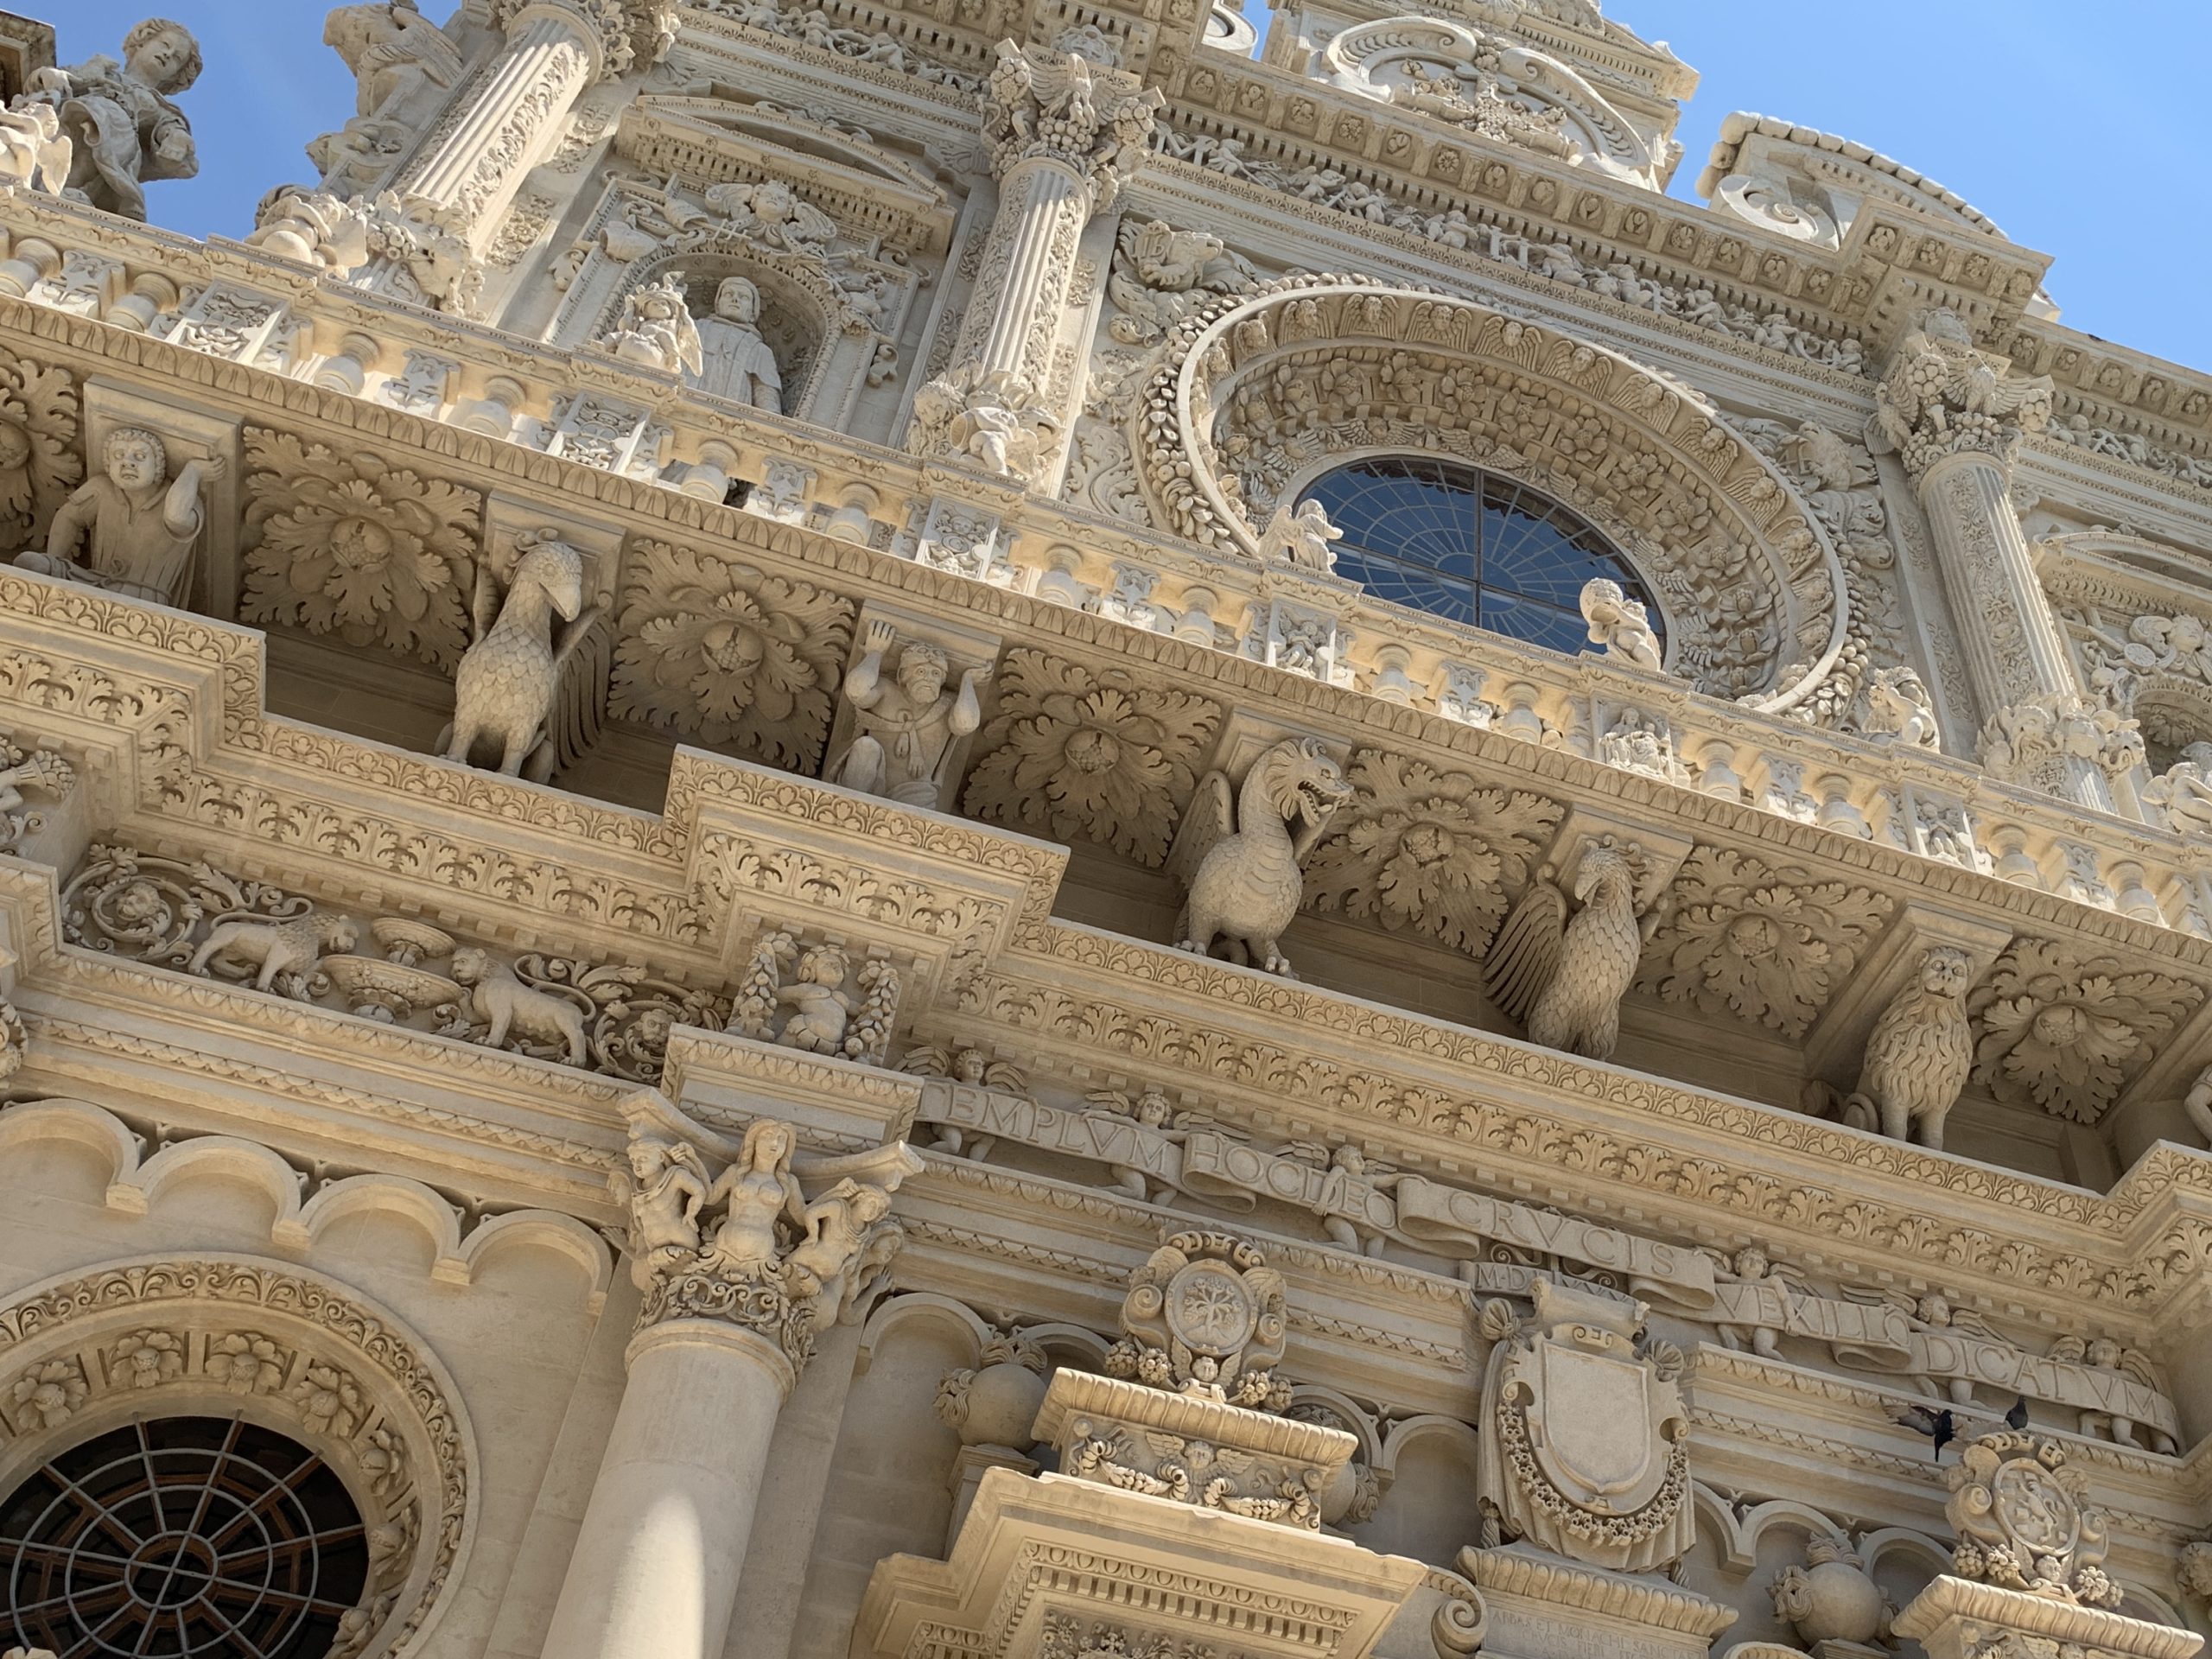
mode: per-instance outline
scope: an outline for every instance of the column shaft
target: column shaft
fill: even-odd
[[[582,1522],[543,1652],[543,1659],[721,1659],[778,1414],[796,1377],[790,1362],[776,1346],[750,1332],[715,1321],[684,1319],[647,1326],[630,1344],[628,1382]]]
[[[1967,450],[1936,462],[1923,474],[1916,487],[1937,545],[1942,574],[1976,693],[1986,710],[1993,712],[2041,695],[2069,693],[2076,688],[2065,644],[2044,595],[2024,531],[2009,497],[2009,471],[1999,458],[1985,453]]]
[[[977,364],[979,374],[1021,373],[1039,391],[1047,375],[1053,334],[1072,285],[1077,245],[1090,216],[1091,190],[1071,166],[1057,159],[1034,158],[1019,162],[1002,180],[1000,201],[982,263],[984,279],[973,300],[954,360]]]

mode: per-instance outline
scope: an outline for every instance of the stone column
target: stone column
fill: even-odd
[[[1945,590],[1978,700],[1988,716],[1980,741],[1981,759],[1993,774],[2103,811],[2114,810],[2110,779],[2140,757],[2133,724],[2082,699],[2063,633],[2044,598],[2027,539],[2010,496],[2012,465],[2023,434],[2044,429],[2052,410],[2050,382],[2009,376],[2009,360],[1979,350],[1955,315],[1937,309],[1907,333],[1878,388],[1872,440],[1900,454],[1930,525]]]
[[[736,1158],[712,1181],[696,1147],[650,1135],[632,1137],[632,1268],[644,1292],[639,1328],[627,1347],[626,1389],[581,1526],[543,1650],[544,1659],[721,1659],[779,1414],[814,1348],[816,1329],[855,1310],[901,1242],[887,1191],[919,1162],[902,1147],[878,1155],[868,1182],[852,1178],[849,1158],[818,1168],[828,1190],[810,1197],[793,1167],[794,1131],[777,1121],[755,1122]]]
[[[1093,216],[1108,209],[1142,158],[1164,94],[1132,74],[1082,54],[1099,49],[1096,40],[1077,40],[1073,51],[1002,42],[986,92],[985,133],[1001,196],[981,264],[981,273],[947,372],[917,394],[912,447],[918,455],[952,457],[1019,482],[1029,480],[1056,447],[1065,411],[1053,407],[1050,385],[1057,334],[1074,280],[1078,242]]]
[[[398,212],[380,209],[372,219],[372,247],[380,256],[362,283],[373,289],[409,293],[410,286],[450,310],[468,312],[483,275],[480,254],[495,232],[524,178],[550,150],[578,98],[594,84],[664,56],[677,29],[674,0],[495,0],[492,20],[506,33],[503,45],[462,85],[397,182]]]

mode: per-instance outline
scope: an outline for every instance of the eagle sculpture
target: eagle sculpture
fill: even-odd
[[[1606,839],[1585,850],[1574,883],[1573,915],[1567,897],[1548,874],[1540,877],[1503,925],[1484,961],[1484,979],[1491,1001],[1539,1045],[1596,1059],[1610,1058],[1618,1043],[1620,1001],[1632,982],[1643,950],[1662,916],[1656,907],[1639,917],[1637,867],[1630,850]]]

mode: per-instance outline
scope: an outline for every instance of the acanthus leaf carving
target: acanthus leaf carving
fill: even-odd
[[[2058,1116],[2085,1123],[2095,1122],[2117,1097],[2124,1084],[2150,1059],[2157,1046],[2203,999],[2202,988],[2152,969],[2132,969],[2111,957],[2082,957],[2061,944],[2039,938],[2017,941],[1996,963],[1968,1001],[1977,1033],[1974,1077],[2001,1101],[2037,1106]]]
[[[75,450],[79,427],[79,393],[72,374],[26,358],[0,357],[0,550],[13,552],[41,539],[57,507],[79,486],[85,469]]]
[[[1084,838],[1105,842],[1121,854],[1156,868],[1167,855],[1173,826],[1197,786],[1195,768],[1222,721],[1221,705],[1184,690],[1156,685],[1119,668],[1096,669],[1021,648],[1007,653],[997,685],[998,713],[978,739],[983,754],[970,771],[964,799],[970,814],[1071,841]]]

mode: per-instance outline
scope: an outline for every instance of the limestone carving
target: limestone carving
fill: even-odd
[[[27,1029],[18,1010],[4,998],[0,998],[0,1084],[5,1084],[20,1071],[26,1059],[29,1042]]]
[[[1048,1354],[1039,1344],[1018,1333],[995,1333],[982,1345],[978,1367],[955,1370],[942,1379],[936,1400],[936,1413],[959,1435],[963,1446],[998,1446],[1019,1450],[1031,1444],[1031,1431],[1046,1395],[1046,1377],[1052,1366]]]
[[[63,756],[44,747],[28,751],[0,737],[0,854],[13,850],[25,836],[44,828],[44,814],[28,807],[24,791],[29,788],[57,800],[65,798],[75,786],[75,770]]]
[[[943,792],[946,762],[955,741],[974,734],[982,723],[976,685],[988,671],[979,666],[964,671],[956,690],[947,690],[950,664],[942,647],[915,639],[900,644],[894,625],[880,618],[868,623],[861,657],[842,682],[843,698],[855,711],[857,734],[825,771],[825,780],[909,805],[934,807]],[[884,658],[897,645],[896,668],[887,679]]]
[[[33,101],[16,108],[0,109],[0,181],[17,188],[57,195],[67,188],[73,157],[73,140],[63,132],[60,110],[50,103]]]
[[[1808,1647],[1828,1641],[1868,1647],[1885,1636],[1895,1611],[1868,1573],[1861,1558],[1841,1539],[1815,1535],[1807,1541],[1805,1567],[1789,1566],[1777,1575],[1770,1588],[1777,1617],[1789,1624]]]
[[[1070,168],[1091,189],[1093,213],[1109,207],[1124,178],[1141,165],[1158,110],[1166,101],[1161,89],[1144,86],[1138,76],[1107,63],[1093,62],[1096,49],[1072,41],[1069,49],[1023,46],[1008,39],[999,43],[986,90],[984,137],[991,150],[993,171],[1001,178],[1025,160],[1047,159]]]
[[[2058,1374],[2069,1381],[2078,1378],[2088,1387],[2037,1391],[2061,1403],[2081,1407],[2080,1428],[2085,1437],[2107,1439],[2120,1446],[2139,1446],[2172,1456],[2177,1450],[2171,1400],[2162,1379],[2149,1357],[2108,1338],[2068,1336],[2053,1344],[2048,1357],[2064,1369]],[[2091,1396],[2093,1403],[2084,1406],[2083,1395]]]
[[[160,435],[143,429],[120,425],[109,433],[103,446],[103,473],[79,487],[54,513],[47,550],[18,553],[15,563],[46,575],[78,580],[163,604],[179,603],[190,580],[192,555],[206,520],[206,486],[227,476],[227,463],[219,457],[188,461],[171,478],[168,449]]]
[[[738,276],[725,278],[717,286],[710,314],[690,323],[688,340],[683,336],[683,323],[675,323],[677,351],[658,366],[683,369],[690,381],[709,393],[774,413],[783,412],[783,377],[773,352],[760,331],[761,297],[757,285],[747,277]]]
[[[603,607],[587,604],[583,556],[555,531],[543,529],[518,538],[515,564],[503,588],[487,563],[478,565],[473,615],[475,637],[456,671],[454,720],[438,739],[446,760],[543,782],[587,753],[596,740],[607,695],[608,638]]]
[[[34,69],[16,107],[40,101],[54,107],[73,149],[64,193],[133,221],[146,219],[144,186],[150,181],[195,176],[199,166],[189,123],[170,99],[193,86],[203,67],[200,46],[183,25],[155,17],[133,27],[124,39],[122,62],[101,54],[73,67]]]
[[[1016,370],[992,370],[976,362],[926,383],[916,394],[911,447],[920,454],[950,453],[974,461],[986,473],[1019,481],[1031,480],[1055,441],[1060,425],[1057,416],[1041,402],[1030,379]]]
[[[630,289],[624,296],[622,313],[615,327],[600,343],[616,358],[652,370],[685,375],[696,385],[705,370],[703,335],[690,311],[680,273],[671,271],[657,280]]]
[[[697,1149],[688,1142],[672,1141],[652,1135],[638,1135],[631,1139],[626,1155],[632,1184],[629,1202],[631,1271],[639,1290],[649,1289],[657,1276],[679,1265],[699,1248],[701,1213],[712,1182]]]
[[[2037,1106],[2058,1116],[2085,1123],[2096,1122],[2167,1034],[2202,1001],[2202,990],[2152,969],[2133,969],[2112,958],[2085,958],[2050,940],[2021,939],[2010,948],[1976,988],[1967,1005],[1977,1029],[1974,1077],[2000,1100]]]
[[[512,1038],[522,1044],[551,1045],[569,1065],[586,1065],[588,1052],[582,1011],[574,999],[524,983],[512,967],[471,946],[454,952],[449,965],[450,976],[467,994],[459,1013],[474,1039],[494,1049],[505,1046]]]
[[[1939,308],[1925,313],[1905,335],[1877,389],[1875,414],[1869,428],[1869,440],[1884,453],[1896,452],[1916,479],[1939,460],[1959,453],[1979,452],[2008,461],[2024,434],[2042,431],[2050,418],[2054,390],[2049,379],[2011,378],[2007,360],[1978,350],[1967,327],[1955,313]]]
[[[1651,938],[1646,979],[1662,998],[1733,1013],[1793,1038],[1802,1036],[1848,978],[1866,946],[1879,931],[1895,906],[1888,896],[1863,887],[1816,880],[1803,870],[1777,869],[1734,849],[1699,848],[1687,859],[1675,880],[1671,912]]]
[[[1980,734],[1978,751],[1983,766],[1997,779],[2059,794],[2069,761],[2086,762],[2107,777],[2125,775],[2145,760],[2145,747],[2137,720],[2109,708],[2094,706],[2074,692],[2041,694],[1996,711]]]
[[[1950,1491],[1945,1512],[1959,1538],[1951,1568],[1961,1578],[2101,1609],[2118,1606],[2125,1592],[2102,1570],[2110,1533],[2106,1516],[2086,1501],[2087,1480],[2057,1441],[2028,1431],[1999,1429],[1967,1444],[1948,1475]]]
[[[474,590],[481,499],[474,492],[390,465],[370,451],[345,454],[283,433],[247,429],[243,617],[258,624],[282,623],[424,658],[448,671],[456,668],[468,641],[461,595]]]
[[[286,921],[235,916],[218,918],[185,966],[188,973],[250,978],[255,989],[305,1001],[327,987],[315,984],[321,955],[351,951],[359,941],[358,929],[349,919],[308,912]]]
[[[1573,908],[1556,882],[1557,874],[1548,866],[1507,919],[1484,957],[1484,978],[1492,1002],[1539,1045],[1599,1059],[1609,1058],[1618,1043],[1620,1001],[1635,978],[1638,958],[1665,917],[1654,895],[1639,895],[1637,850],[1606,839],[1585,849],[1573,880]]]
[[[1678,1385],[1685,1363],[1678,1350],[1642,1339],[1643,1303],[1541,1278],[1531,1285],[1535,1317],[1524,1322],[1502,1300],[1484,1304],[1480,1325],[1492,1345],[1483,1390],[1483,1450],[1478,1484],[1485,1516],[1501,1533],[1573,1560],[1621,1572],[1651,1572],[1680,1557],[1696,1539],[1688,1463],[1689,1420]]]
[[[67,1357],[34,1364],[16,1378],[8,1394],[18,1433],[37,1427],[50,1430],[62,1427],[86,1402],[90,1390],[80,1360]]]
[[[611,695],[612,712],[685,733],[782,767],[810,772],[817,765],[829,734],[835,689],[849,646],[855,610],[850,601],[825,590],[685,547],[649,541],[634,543],[626,560]]]
[[[1294,569],[1324,575],[1333,573],[1336,557],[1332,543],[1342,539],[1344,532],[1332,524],[1320,501],[1309,499],[1300,504],[1294,511],[1287,505],[1278,507],[1260,536],[1260,555],[1262,563],[1286,565]]]
[[[297,185],[282,185],[266,194],[257,208],[256,228],[245,241],[275,256],[303,264],[337,276],[347,276],[370,259],[370,219],[363,207],[329,191]]]
[[[1289,1402],[1290,1384],[1277,1378],[1272,1369],[1282,1357],[1287,1331],[1283,1282],[1254,1246],[1230,1234],[1189,1230],[1173,1235],[1132,1274],[1121,1313],[1122,1336],[1108,1352],[1105,1374],[1204,1400],[1281,1412]]]
[[[2183,1100],[2184,1110],[2193,1126],[2205,1139],[2209,1147],[2212,1147],[2212,1065],[2200,1071]]]
[[[1902,989],[1882,1011],[1867,1040],[1857,1088],[1841,1104],[1840,1116],[1847,1123],[1900,1141],[1913,1140],[1932,1149],[1942,1149],[1945,1119],[1972,1071],[1975,1046],[1965,1001],[1973,983],[1973,964],[1962,951],[1938,945],[1923,952],[1916,982]]]
[[[2181,1590],[2202,1601],[2212,1605],[2212,1541],[2193,1541],[2183,1545],[2181,1549],[2177,1575],[2177,1583]]]
[[[889,961],[873,956],[855,968],[846,950],[830,944],[803,946],[787,931],[770,931],[757,942],[734,1001],[728,1029],[733,1034],[871,1065],[885,1062],[901,987],[900,975]]]
[[[633,1241],[633,1270],[645,1283],[640,1326],[671,1319],[702,1319],[733,1323],[777,1344],[796,1368],[811,1357],[817,1326],[851,1319],[896,1255],[905,1235],[889,1214],[891,1193],[920,1163],[903,1145],[804,1165],[806,1183],[794,1169],[797,1135],[788,1124],[763,1117],[747,1128],[740,1152],[695,1200],[704,1160],[658,1139],[636,1162],[663,1194],[642,1216],[647,1226]]]
[[[1906,665],[1897,665],[1876,671],[1866,681],[1866,694],[1869,709],[1863,726],[1866,734],[1891,741],[1903,747],[1935,750],[1940,747],[1940,734],[1929,694],[1916,671]]]
[[[1563,811],[1559,803],[1535,793],[1483,787],[1465,773],[1440,772],[1421,760],[1368,748],[1354,753],[1347,774],[1353,791],[1306,862],[1305,902],[1315,910],[1380,920],[1386,928],[1414,928],[1475,956],[1486,951],[1510,905],[1523,892]]]
[[[1168,856],[1168,868],[1185,886],[1187,899],[1175,926],[1175,947],[1205,956],[1225,937],[1233,959],[1281,976],[1294,976],[1277,942],[1297,913],[1303,894],[1302,867],[1336,812],[1354,792],[1341,767],[1313,738],[1277,742],[1253,761],[1240,788],[1233,793],[1226,773],[1211,771],[1202,779]]]
[[[82,480],[84,468],[75,449],[79,424],[78,391],[69,372],[23,358],[0,357],[0,550],[17,550],[43,534],[54,513]]]
[[[1106,284],[1107,295],[1118,313],[1108,327],[1112,338],[1127,345],[1149,345],[1192,311],[1210,296],[1245,292],[1257,284],[1258,276],[1248,260],[1228,250],[1221,238],[1208,232],[1177,231],[1162,220],[1126,219],[1117,232],[1115,254]]]
[[[1579,601],[1591,643],[1602,646],[1605,655],[1654,672],[1661,671],[1663,665],[1660,647],[1642,602],[1628,600],[1620,584],[1608,578],[1593,578],[1582,588]]]
[[[1156,868],[1167,855],[1173,826],[1197,786],[1196,768],[1219,724],[1223,709],[1211,701],[1120,669],[1100,671],[1027,649],[1009,652],[998,677],[997,713],[977,740],[982,756],[970,771],[963,800],[969,813],[1067,841],[1093,839]]]
[[[2162,809],[2175,831],[2190,836],[2212,836],[2212,742],[2199,741],[2186,745],[2177,760],[2139,791],[2143,802]]]
[[[324,43],[336,51],[357,81],[357,119],[373,120],[421,116],[435,95],[452,89],[463,70],[462,54],[442,29],[422,16],[415,0],[386,0],[383,3],[343,5],[327,15],[323,36]]]

